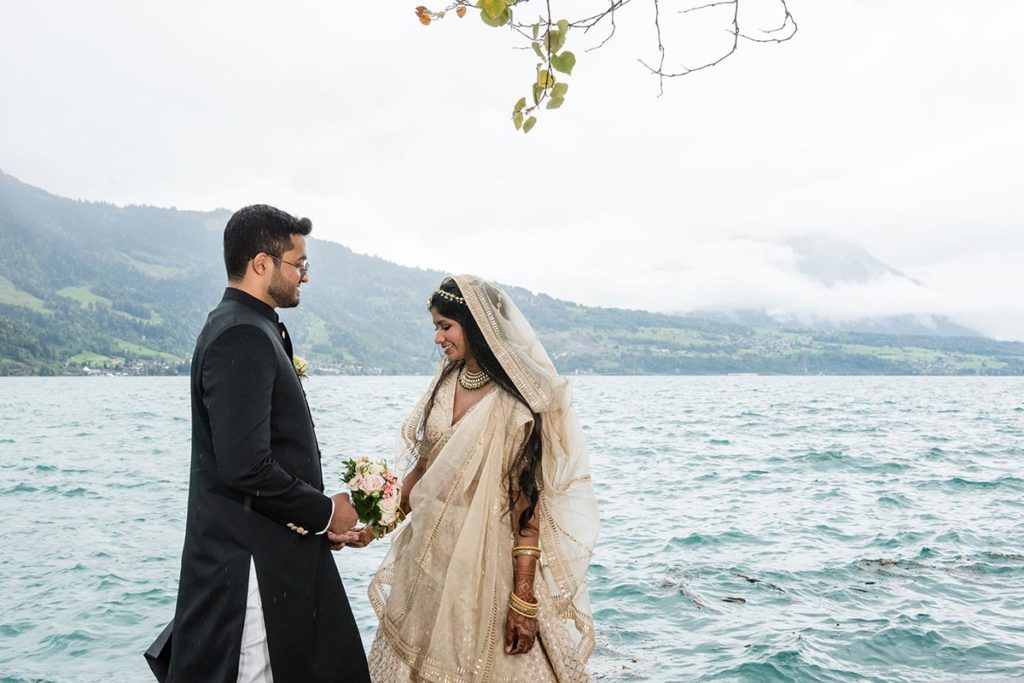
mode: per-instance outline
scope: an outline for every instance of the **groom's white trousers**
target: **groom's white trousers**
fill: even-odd
[[[237,683],[273,683],[267,639],[261,600],[254,562],[251,558],[245,617],[242,634]]]

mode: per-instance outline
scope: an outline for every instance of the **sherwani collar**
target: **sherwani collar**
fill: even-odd
[[[230,300],[237,301],[248,306],[262,315],[275,324],[279,324],[279,317],[275,309],[264,302],[238,288],[232,287],[226,287],[222,300]]]

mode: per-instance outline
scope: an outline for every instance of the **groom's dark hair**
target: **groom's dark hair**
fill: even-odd
[[[279,258],[286,251],[292,248],[292,235],[299,234],[304,236],[309,235],[312,229],[312,222],[307,218],[298,218],[288,213],[269,205],[258,204],[244,207],[236,211],[229,220],[224,231],[224,259],[229,280],[238,281],[244,278],[248,262],[261,252]]]

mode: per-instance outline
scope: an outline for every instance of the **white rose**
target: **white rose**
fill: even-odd
[[[381,475],[370,473],[362,476],[362,490],[368,493],[372,493],[383,489],[385,485],[385,481]]]
[[[385,466],[376,462],[374,462],[369,464],[366,470],[368,474],[382,475],[386,470]]]
[[[347,482],[347,486],[353,491],[363,491],[363,475],[357,473]]]

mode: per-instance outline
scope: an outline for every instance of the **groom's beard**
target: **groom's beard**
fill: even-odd
[[[277,308],[290,308],[298,306],[300,299],[300,291],[298,285],[293,285],[284,278],[279,271],[275,271],[268,289],[268,294],[274,301]]]

